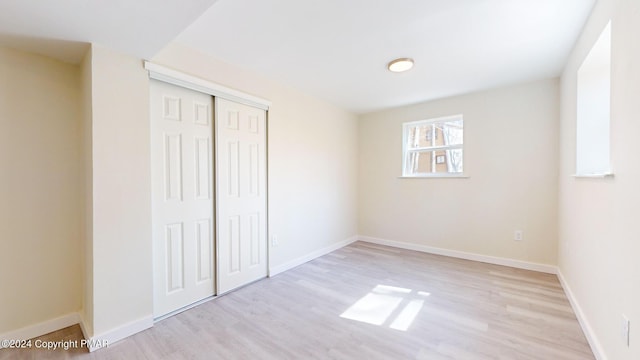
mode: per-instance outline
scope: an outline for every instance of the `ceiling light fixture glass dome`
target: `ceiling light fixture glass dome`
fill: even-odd
[[[413,59],[409,58],[399,58],[389,62],[388,66],[388,70],[392,71],[393,72],[403,72],[408,70],[412,68],[414,64],[414,63]]]

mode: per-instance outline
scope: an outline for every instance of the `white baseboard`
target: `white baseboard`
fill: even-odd
[[[78,313],[72,313],[49,320],[28,326],[15,330],[0,334],[0,339],[5,340],[25,340],[34,338],[74,325],[80,323],[80,318]]]
[[[552,274],[557,274],[557,267],[553,265],[543,264],[511,259],[478,254],[454,250],[440,248],[417,244],[408,243],[365,236],[360,236],[357,238],[361,241],[382,245],[434,254],[475,261],[535,271]]]
[[[560,269],[557,270],[557,275],[561,284],[579,322],[593,353],[597,360],[607,360],[601,344],[598,340],[592,328],[569,285],[566,281]]]
[[[87,330],[84,319],[80,313],[71,313],[66,315],[12,331],[0,334],[0,340],[26,340],[41,336],[79,323],[88,349],[91,352],[149,328],[153,326],[153,319],[152,315],[143,318],[123,325],[114,329],[91,338]]]
[[[154,323],[152,314],[151,314],[140,319],[124,324],[113,329],[94,336],[90,339],[86,339],[89,351],[92,352],[101,348],[107,347],[111,344],[152,327]]]
[[[358,240],[359,238],[357,235],[332,245],[315,251],[306,255],[293,260],[283,264],[269,268],[269,275],[270,277],[286,271],[322,256],[339,249],[352,243]]]

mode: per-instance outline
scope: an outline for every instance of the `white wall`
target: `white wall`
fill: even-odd
[[[357,116],[284,85],[205,55],[183,45],[173,43],[168,46],[152,61],[219,84],[270,100],[272,104],[268,117],[268,149],[269,233],[278,235],[280,246],[270,249],[270,268],[281,267],[291,264],[313,252],[332,246],[357,234]]]
[[[640,359],[640,338],[637,330],[640,322],[640,230],[637,225],[640,208],[640,165],[638,161],[640,125],[640,40],[640,2],[636,0],[599,0],[596,5],[570,57],[561,80],[561,161],[559,183],[559,269],[584,317],[586,326],[593,335],[596,350],[604,355],[602,359]],[[611,127],[611,160],[615,179],[577,179],[570,176],[575,172],[576,122],[576,71],[610,18],[612,22]],[[624,346],[620,335],[621,314],[626,314],[631,321],[631,347]]]
[[[81,258],[82,206],[81,141],[80,76],[78,67],[41,56],[0,47],[0,259],[0,334],[33,325],[78,311],[81,307],[82,291]]]
[[[92,269],[92,275],[93,298],[93,335],[97,337],[107,334],[130,322],[136,322],[150,326],[152,315],[152,278],[150,159],[149,92],[148,76],[140,60],[118,53],[97,45],[92,45],[91,61],[92,67],[92,194],[93,198]]]
[[[465,95],[363,115],[360,119],[359,228],[361,235],[375,238],[541,264],[556,265],[557,254],[558,88],[558,80],[546,80]],[[460,114],[464,114],[464,171],[470,178],[426,179],[400,179],[402,158],[402,122]],[[514,230],[523,230],[525,239],[519,242],[513,240]]]

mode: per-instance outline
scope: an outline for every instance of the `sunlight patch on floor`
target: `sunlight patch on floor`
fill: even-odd
[[[424,304],[424,299],[430,295],[428,292],[420,291],[416,292],[410,289],[383,285],[377,285],[372,291],[365,295],[339,316],[343,318],[380,326],[390,323],[389,328],[397,330],[406,331],[411,325],[422,308]]]

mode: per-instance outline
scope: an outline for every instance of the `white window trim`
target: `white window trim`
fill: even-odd
[[[610,172],[611,173],[607,173],[581,174],[573,174],[572,177],[577,178],[612,178],[614,177],[614,173]]]
[[[465,174],[466,173],[435,173],[431,174],[424,174],[403,176],[399,176],[396,178],[401,179],[427,179],[448,178],[458,178],[465,179],[470,178],[470,176]]]
[[[402,161],[401,176],[398,176],[399,179],[418,179],[441,178],[469,178],[465,170],[461,173],[433,173],[409,175],[405,174],[407,155],[406,157],[407,149],[407,145],[406,140],[408,136],[407,129],[414,125],[421,124],[429,124],[438,122],[442,122],[458,120],[462,120],[464,124],[464,118],[462,113],[458,114],[428,119],[406,122],[401,123],[403,127],[402,134]],[[427,149],[432,150],[460,148],[463,149],[463,164],[465,163],[466,154],[463,140],[463,144],[459,145],[446,146],[442,147],[431,147],[412,149],[413,150]],[[467,168],[463,165],[463,169]]]

